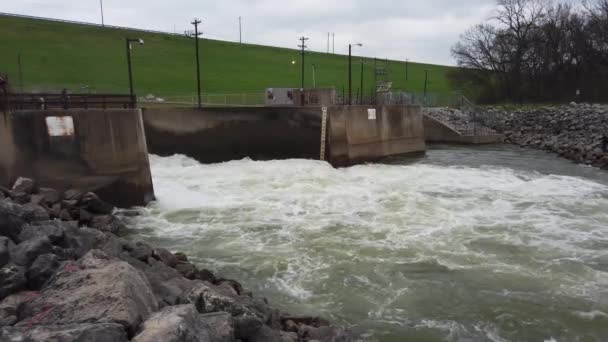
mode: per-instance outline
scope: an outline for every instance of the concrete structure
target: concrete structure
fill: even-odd
[[[445,143],[468,144],[489,144],[504,143],[504,134],[494,133],[480,130],[477,134],[464,135],[448,125],[427,115],[423,115],[423,119],[425,136],[425,140],[430,143]]]
[[[145,204],[154,198],[145,134],[140,110],[119,110],[32,110],[0,113],[0,185],[8,187],[20,176],[30,177],[37,180],[41,186],[66,190],[70,188],[77,188],[96,192],[104,199],[120,207],[125,207]]]
[[[265,102],[267,106],[330,106],[336,104],[336,92],[334,88],[324,88],[304,89],[304,90],[297,88],[268,88],[266,91],[266,97]]]
[[[320,159],[320,149],[322,112],[321,107],[257,107],[186,109],[144,109],[144,120],[149,152],[164,155],[183,153],[203,162],[219,162],[247,157],[255,159],[274,159],[297,158]],[[328,107],[327,159],[335,166],[344,166],[366,161],[376,160],[386,156],[425,151],[423,126],[419,106],[376,106]]]
[[[408,106],[393,105],[389,106],[346,106],[330,108],[329,133],[329,159],[334,166],[346,166],[364,162],[377,160],[389,156],[417,153],[424,153],[426,149],[424,130],[422,119],[422,115],[418,106]]]

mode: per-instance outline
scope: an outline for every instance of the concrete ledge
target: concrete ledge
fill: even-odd
[[[79,188],[96,192],[106,200],[120,207],[144,205],[154,198],[153,189],[141,111],[137,110],[29,110],[1,114],[0,127],[0,142],[2,146],[0,153],[0,184],[10,186],[18,176],[24,176],[38,180],[41,186],[66,190],[70,188]]]

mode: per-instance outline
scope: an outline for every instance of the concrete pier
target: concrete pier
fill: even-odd
[[[154,198],[145,133],[144,132],[141,111],[132,109],[124,110],[28,110],[0,113],[0,185],[8,187],[20,176],[29,177],[37,180],[41,186],[64,190],[76,188],[97,192],[101,197],[117,206],[124,207],[146,204]]]

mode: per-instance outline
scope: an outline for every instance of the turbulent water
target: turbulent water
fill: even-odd
[[[295,314],[319,314],[379,341],[608,341],[608,173],[572,163],[544,153],[508,147],[461,148],[437,147],[429,151],[426,157],[417,160],[397,159],[386,162],[336,170],[322,162],[306,160],[263,161],[242,160],[205,166],[185,156],[150,157],[157,201],[146,208],[131,224],[137,237],[188,255],[202,265],[239,280],[258,295],[267,297],[275,306]]]

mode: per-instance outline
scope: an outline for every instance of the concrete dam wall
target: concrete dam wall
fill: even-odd
[[[23,176],[36,179],[41,186],[64,190],[75,188],[96,192],[106,200],[120,207],[125,207],[145,204],[154,198],[153,189],[142,117],[140,110],[26,110],[0,113],[0,185],[10,187],[18,176]]]
[[[322,107],[215,107],[199,109],[145,109],[143,114],[149,152],[160,155],[185,154],[205,163],[219,162],[248,157],[262,160],[296,158],[319,159],[321,146]],[[326,159],[335,166],[345,166],[393,155],[425,151],[424,131],[419,106],[336,106],[327,108]]]

